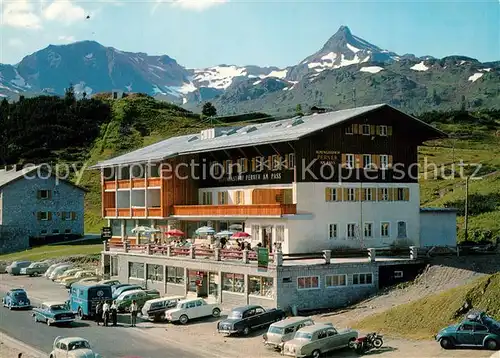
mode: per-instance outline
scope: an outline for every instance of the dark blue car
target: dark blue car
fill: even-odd
[[[25,290],[20,288],[16,289],[12,289],[6,293],[2,301],[3,306],[12,309],[18,308],[19,309],[23,308],[27,309],[31,307],[31,303],[29,299]]]

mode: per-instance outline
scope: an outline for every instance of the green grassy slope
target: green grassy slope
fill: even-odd
[[[442,293],[429,296],[408,304],[397,306],[385,312],[367,317],[355,325],[358,329],[378,331],[416,339],[430,339],[442,328],[453,323],[460,321],[468,309],[473,308],[483,310],[495,318],[500,320],[500,272],[477,280],[470,284],[446,291]],[[465,312],[463,308],[465,303],[469,305]]]

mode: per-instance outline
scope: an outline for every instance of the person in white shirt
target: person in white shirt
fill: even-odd
[[[111,309],[111,314],[113,325],[114,326],[118,325],[117,324],[117,313],[118,307],[117,309],[116,301],[113,301],[113,302],[110,309]]]
[[[131,319],[131,327],[135,327],[136,325],[137,316],[138,310],[138,306],[135,300],[134,299],[130,307]]]
[[[106,301],[103,306],[103,318],[104,326],[108,326],[110,310],[110,305],[108,301]]]

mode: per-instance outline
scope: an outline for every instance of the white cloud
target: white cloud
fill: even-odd
[[[161,3],[166,3],[166,2],[171,4],[171,6],[188,10],[201,11],[205,10],[211,7],[225,3],[226,3],[230,0],[156,0],[156,2],[153,6],[152,11],[153,14],[155,12]]]
[[[23,47],[24,43],[23,41],[17,38],[11,38],[8,40],[8,44],[9,46],[18,48]]]
[[[58,36],[58,40],[65,43],[70,43],[75,42],[75,37],[73,36],[60,35],[62,36]]]
[[[76,21],[82,21],[86,19],[85,10],[81,7],[75,4],[68,0],[55,0],[48,6],[43,10],[43,15],[45,19],[52,21],[56,20],[68,24],[72,23]]]
[[[3,3],[2,21],[2,25],[21,28],[40,29],[41,27],[41,20],[39,16],[34,12],[34,5],[27,0],[18,0],[16,1]]]

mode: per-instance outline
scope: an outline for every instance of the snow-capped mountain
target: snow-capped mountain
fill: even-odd
[[[327,92],[340,83],[348,82],[349,92],[354,87],[378,86],[379,80],[373,80],[377,76],[384,76],[383,83],[393,83],[386,91],[401,94],[400,87],[415,88],[432,81],[450,77],[457,83],[464,81],[464,88],[497,78],[500,71],[499,63],[483,64],[476,60],[461,56],[452,56],[439,60],[430,56],[418,57],[412,54],[399,55],[391,51],[382,49],[371,43],[352,34],[348,26],[341,26],[318,51],[306,58],[298,64],[284,68],[272,67],[225,65],[196,69],[186,68],[167,55],[155,56],[142,53],[126,52],[110,47],[106,47],[94,41],[85,41],[59,46],[51,45],[24,58],[16,65],[0,65],[0,96],[14,98],[20,95],[34,95],[42,93],[62,95],[69,84],[73,84],[76,93],[80,96],[84,92],[88,95],[115,90],[146,93],[184,106],[191,109],[197,109],[202,101],[215,100],[222,111],[234,111],[273,108],[291,102],[310,102],[319,103],[330,96]]]

